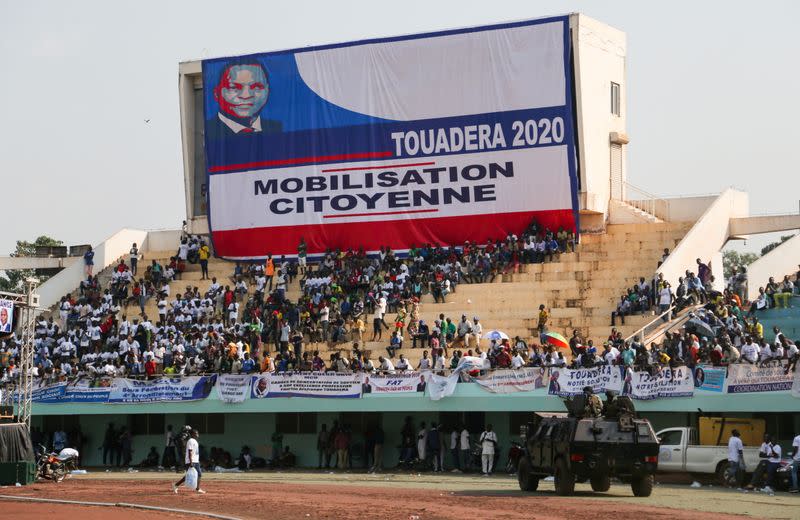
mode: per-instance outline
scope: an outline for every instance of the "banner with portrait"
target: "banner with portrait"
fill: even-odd
[[[759,366],[746,363],[733,364],[728,367],[728,371],[726,385],[726,393],[738,393],[784,391],[789,391],[792,386],[793,374],[787,373],[782,365],[777,365]]]
[[[582,368],[572,369],[551,367],[549,371],[548,384],[548,394],[552,395],[567,396],[580,395],[585,387],[591,387],[595,393],[601,393],[609,390],[617,392],[622,392],[624,367],[613,365],[602,365],[589,368]]]
[[[202,62],[205,143],[209,225],[216,255],[230,259],[253,259],[296,254],[301,236],[306,241],[308,255],[322,254],[328,249],[364,249],[370,254],[386,244],[398,252],[424,242],[451,244],[522,233],[535,217],[541,228],[576,230],[577,188],[569,17],[563,16],[504,24],[206,60]]]
[[[690,397],[694,396],[695,383],[693,371],[684,365],[672,368],[666,367],[653,374],[647,371],[635,371],[628,367],[625,372],[625,378],[621,395],[625,395],[638,400],[649,400],[661,398]]]
[[[390,394],[424,392],[427,385],[424,374],[420,372],[400,372],[393,374],[363,374],[362,394]]]
[[[361,398],[362,386],[362,373],[310,372],[299,372],[297,373],[285,373],[263,374],[252,377],[250,397],[254,399],[285,397],[340,398]]]
[[[544,388],[546,383],[548,382],[547,369],[543,367],[535,367],[531,368],[509,369],[493,370],[483,376],[471,379],[483,389],[493,393],[510,393],[532,391],[539,388]]]
[[[701,390],[720,393],[724,392],[727,371],[727,367],[715,367],[711,365],[698,365],[694,370],[695,388]]]

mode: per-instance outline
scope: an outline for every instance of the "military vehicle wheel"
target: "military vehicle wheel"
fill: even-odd
[[[538,489],[539,479],[530,473],[530,465],[527,459],[523,456],[520,460],[517,470],[518,481],[520,489],[524,491],[534,491]]]
[[[564,458],[561,458],[556,461],[554,479],[555,477],[555,490],[558,495],[565,496],[571,495],[574,493],[575,483],[575,478],[573,474],[570,470]]]
[[[647,497],[651,495],[654,483],[654,479],[653,475],[645,475],[647,476],[633,478],[631,482],[631,486],[634,496],[641,497]]]
[[[590,481],[592,490],[596,492],[605,492],[609,490],[611,483],[610,476],[606,475],[601,476],[592,477]]]

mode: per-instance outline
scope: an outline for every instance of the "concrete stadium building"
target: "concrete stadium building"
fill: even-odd
[[[560,261],[523,265],[520,272],[499,276],[492,284],[461,284],[447,303],[434,303],[429,294],[421,301],[421,316],[432,323],[441,312],[456,319],[461,315],[479,316],[487,329],[497,329],[529,341],[537,339],[536,316],[539,303],[552,308],[550,327],[568,337],[576,328],[600,346],[609,333],[609,318],[621,294],[641,277],[650,280],[659,272],[674,285],[697,258],[710,259],[713,273],[722,273],[722,248],[731,240],[740,240],[753,234],[800,229],[800,215],[751,216],[747,193],[727,188],[714,196],[663,198],[647,193],[628,183],[627,149],[637,139],[627,131],[627,44],[624,32],[578,13],[568,15],[574,107],[580,243],[575,252],[561,254]],[[356,399],[293,398],[249,399],[235,405],[221,401],[215,387],[206,399],[168,403],[126,404],[81,403],[61,404],[33,403],[33,425],[50,432],[79,426],[89,439],[84,451],[86,465],[99,465],[104,429],[108,423],[131,426],[134,436],[134,461],[142,459],[151,446],[162,449],[166,425],[192,424],[202,431],[204,445],[224,448],[235,455],[246,444],[262,456],[269,456],[270,434],[280,430],[303,466],[317,466],[316,435],[322,424],[352,424],[357,444],[362,443],[358,433],[379,422],[387,434],[386,446],[398,446],[404,417],[451,426],[466,424],[471,431],[480,432],[486,423],[493,424],[505,448],[534,411],[564,411],[561,399],[544,389],[506,394],[488,392],[476,383],[460,383],[453,395],[434,402],[425,392],[396,395],[365,395]],[[671,426],[695,426],[700,415],[764,418],[768,429],[783,441],[800,432],[800,400],[788,391],[732,393],[698,390],[690,397],[636,401],[637,409],[659,429]],[[207,172],[203,142],[203,86],[201,61],[180,62],[178,70],[187,226],[190,233],[208,235]],[[95,270],[106,283],[114,266],[135,241],[147,260],[165,261],[175,254],[182,230],[121,230],[95,246]],[[64,294],[76,291],[83,276],[82,262],[73,258],[1,258],[0,269],[55,268],[62,269],[39,288],[42,307],[52,308]],[[770,276],[781,277],[795,270],[800,249],[800,237],[793,238],[759,260],[749,269],[751,299]],[[680,319],[664,324],[654,315],[630,316],[619,329],[626,339],[638,335],[648,344],[682,323]],[[800,321],[800,311],[764,313],[764,328],[778,322],[788,334]],[[209,281],[201,281],[199,267],[191,264],[181,279],[172,283],[172,293],[181,293],[188,285],[207,288]],[[209,274],[227,280],[233,271],[233,263],[212,257]],[[286,297],[296,299],[301,292],[298,279],[288,287]],[[422,349],[401,349],[414,366]],[[385,344],[366,342],[365,348],[382,354]],[[333,349],[321,344],[305,347],[320,350],[325,358]],[[385,459],[391,465],[399,454],[387,447]],[[147,303],[146,313],[158,315],[154,300]],[[665,247],[672,252],[658,268]],[[716,282],[722,290],[725,282],[720,275]]]

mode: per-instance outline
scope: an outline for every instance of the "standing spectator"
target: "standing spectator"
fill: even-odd
[[[442,469],[439,464],[440,460],[439,453],[440,455],[440,433],[436,423],[432,422],[426,438],[426,454],[432,458],[433,470],[435,472],[440,472]]]
[[[132,457],[132,437],[131,433],[127,428],[123,426],[121,430],[119,442],[122,455],[122,466],[129,467],[131,463]]]
[[[329,468],[330,457],[328,455],[330,436],[326,424],[322,424],[320,432],[319,431],[317,440],[318,462],[318,469],[322,469],[323,465],[323,459],[325,462],[325,469]]]
[[[298,262],[301,275],[306,273],[307,255],[307,245],[302,236],[298,245]]]
[[[131,274],[135,276],[137,275],[137,267],[138,261],[140,257],[138,248],[136,243],[133,243],[131,248],[129,252],[130,258],[131,270]]]
[[[745,470],[743,452],[743,444],[740,438],[740,432],[736,429],[734,429],[728,442],[729,479],[735,482],[737,488],[741,486],[741,477],[744,473]]]
[[[481,434],[480,439],[482,458],[482,464],[483,476],[490,476],[491,474],[494,463],[494,455],[496,450],[497,440],[497,436],[495,432],[493,432],[492,425],[488,424],[485,431]]]
[[[538,323],[537,328],[539,333],[540,339],[542,335],[547,329],[547,325],[549,318],[549,313],[546,309],[544,304],[540,304],[539,307],[538,319]]]
[[[94,257],[95,254],[91,246],[88,246],[88,250],[84,254],[83,256],[85,264],[85,269],[86,275],[90,277],[93,275]]]
[[[67,440],[67,436],[66,432],[62,429],[58,429],[53,435],[53,449],[55,452],[59,452],[66,447]]]
[[[342,427],[336,434],[334,441],[337,457],[337,467],[343,470],[348,469],[348,450],[350,442],[349,435],[346,430],[346,427]]]
[[[162,468],[171,468],[177,465],[176,441],[172,425],[168,425],[165,435],[165,446],[162,458]]]
[[[208,268],[208,260],[210,256],[210,250],[208,246],[205,242],[202,242],[198,252],[199,264],[200,262],[202,276],[201,279],[206,281],[209,277]]]
[[[272,459],[273,466],[278,466],[283,449],[282,443],[283,441],[283,435],[284,434],[277,430],[271,435]]]
[[[450,436],[450,449],[453,468],[452,472],[461,472],[461,466],[459,456],[459,432],[457,427],[453,427]]]
[[[798,473],[800,469],[800,433],[793,439],[792,446],[792,463],[791,468],[792,486],[789,493],[796,493],[800,492],[800,487],[798,484]]]
[[[102,447],[103,449],[103,465],[113,465],[115,456],[117,443],[118,439],[118,435],[113,423],[109,423],[105,433]]]
[[[418,459],[421,461],[426,461],[426,455],[427,441],[428,431],[424,421],[420,423],[420,429],[417,435],[417,449]]]
[[[470,435],[466,425],[463,425],[460,434],[460,441],[459,446],[463,461],[463,465],[462,470],[466,472],[470,471],[471,467],[470,452]]]
[[[382,458],[383,454],[383,448],[385,441],[385,434],[380,424],[378,424],[374,433],[374,446],[373,465],[370,471],[373,472],[381,472],[383,468]]]

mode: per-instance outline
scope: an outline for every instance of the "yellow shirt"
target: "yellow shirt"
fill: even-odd
[[[202,260],[206,260],[208,259],[210,255],[210,251],[207,245],[203,245],[199,250],[199,259]]]

